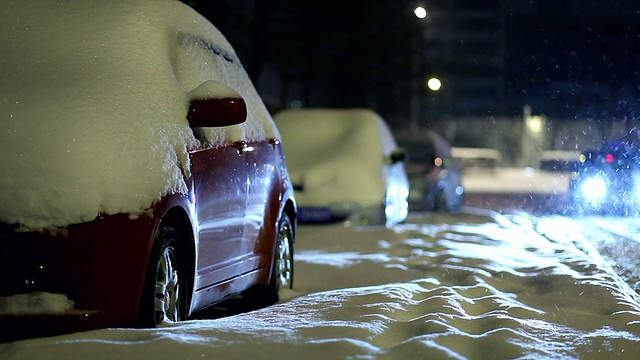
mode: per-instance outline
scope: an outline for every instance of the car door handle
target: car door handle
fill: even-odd
[[[234,147],[239,156],[240,155],[244,152],[244,150],[247,146],[247,144],[243,142],[243,143],[234,144]]]
[[[279,147],[280,141],[278,139],[274,138],[270,138],[269,140],[268,138],[268,142],[272,147],[273,149],[277,149],[278,145]]]
[[[239,144],[234,145],[234,149],[235,148],[238,155],[242,155],[242,154],[247,152],[251,152],[255,149],[244,142]]]

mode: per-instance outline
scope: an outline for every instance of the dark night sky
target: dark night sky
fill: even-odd
[[[454,88],[446,95],[431,101],[434,115],[518,115],[524,104],[531,104],[548,115],[560,118],[591,117],[609,118],[634,117],[639,90],[638,75],[640,68],[640,2],[628,0],[500,0],[386,1],[290,0],[192,1],[186,2],[212,21],[230,40],[259,90],[274,111],[296,99],[306,106],[371,107],[388,118],[407,118],[412,76],[425,76],[436,69],[443,71],[451,78],[493,77],[497,83],[495,96],[491,91],[479,94]],[[431,23],[420,23],[412,14],[413,5],[422,3],[435,14]],[[473,24],[462,14],[486,11],[495,15],[490,20]],[[490,97],[485,107],[467,108],[463,107],[464,97]],[[488,35],[490,43],[473,43],[458,37],[469,32]],[[431,100],[424,89],[421,101]],[[448,56],[437,50],[448,49]]]

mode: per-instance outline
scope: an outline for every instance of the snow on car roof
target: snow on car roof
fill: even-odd
[[[501,154],[498,150],[489,148],[463,147],[452,147],[451,150],[452,156],[457,158],[464,159],[493,159],[497,161],[501,161]]]
[[[165,194],[187,191],[184,177],[189,175],[188,149],[199,145],[185,119],[189,101],[189,91],[208,79],[223,81],[245,98],[249,114],[246,124],[220,129],[207,129],[207,138],[214,143],[279,137],[276,128],[228,42],[215,27],[189,7],[177,1],[155,0],[118,1],[38,2],[10,0],[0,3],[0,48],[4,54],[0,58],[0,168],[0,220],[34,229],[60,226],[92,220],[99,214],[127,213],[137,217]]]
[[[309,148],[317,145],[324,146],[334,143],[350,143],[354,151],[360,151],[367,154],[375,154],[376,160],[382,160],[380,155],[389,156],[397,147],[395,139],[382,118],[376,113],[369,109],[330,109],[317,108],[313,109],[287,110],[275,114],[274,119],[280,130],[299,134],[297,137],[293,137],[287,142],[304,141],[305,146],[294,146],[298,148]],[[353,143],[353,141],[366,141],[366,144]],[[325,152],[333,150],[324,148]]]
[[[564,160],[569,161],[574,160],[578,160],[580,156],[580,152],[571,150],[546,150],[541,153],[540,160]]]

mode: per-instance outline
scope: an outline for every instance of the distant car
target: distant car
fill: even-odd
[[[464,172],[478,172],[493,173],[502,161],[502,155],[498,150],[490,148],[466,147],[452,147],[451,152],[453,157],[458,160]]]
[[[409,158],[406,167],[410,183],[410,193],[409,200],[411,208],[417,210],[437,210],[454,212],[460,210],[463,203],[462,171],[459,161],[452,156],[451,147],[445,139],[434,131],[428,131],[415,134],[409,134],[398,138],[399,145],[408,151]]]
[[[580,152],[575,151],[557,150],[546,150],[542,152],[540,159],[540,169],[549,172],[572,172],[576,171],[580,162]]]
[[[583,152],[580,158],[580,163],[570,182],[570,199],[572,209],[578,212],[597,213],[627,214],[640,212],[640,149],[637,144],[626,142],[612,142],[600,147]]]
[[[0,272],[0,327],[5,335],[16,330],[11,324],[31,321],[38,327],[65,322],[73,330],[112,326],[156,326],[189,318],[193,313],[238,293],[265,304],[277,301],[278,290],[292,287],[296,205],[277,129],[229,43],[214,26],[188,6],[176,1],[132,1],[24,2],[15,0],[0,3],[1,56],[0,79]]]
[[[378,114],[369,109],[303,109],[281,111],[273,116],[282,135],[287,162],[294,187],[299,211],[299,222],[345,221],[351,225],[393,224],[404,221],[408,214],[408,202],[409,184],[404,165],[405,151],[398,147],[389,127]]]

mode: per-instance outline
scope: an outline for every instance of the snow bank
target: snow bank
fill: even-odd
[[[0,315],[26,316],[33,315],[58,315],[71,314],[75,313],[74,302],[66,296],[62,294],[49,293],[45,292],[37,292],[33,293],[0,297]]]
[[[255,140],[278,136],[272,121],[227,41],[209,22],[185,5],[176,1],[125,1],[29,2],[10,0],[0,4],[0,48],[3,54],[0,60],[0,220],[34,229],[60,226],[92,220],[99,214],[127,213],[137,216],[166,194],[187,191],[183,176],[190,176],[188,150],[199,145],[185,118],[189,101],[189,92],[207,79],[221,80],[245,97],[249,112],[247,124],[221,129],[205,129],[206,139],[214,143],[242,140]]]
[[[574,220],[559,217],[539,219],[516,216],[509,217],[478,211],[476,215],[451,218],[451,214],[428,214],[393,228],[346,228],[342,226],[299,226],[297,242],[298,257],[295,290],[298,297],[260,310],[215,320],[194,320],[159,329],[109,329],[0,344],[2,359],[59,359],[172,358],[189,359],[212,358],[238,359],[257,358],[284,359],[424,359],[428,358],[457,359],[609,359],[616,357],[634,359],[640,357],[640,324],[640,296],[624,282],[577,231]]]

